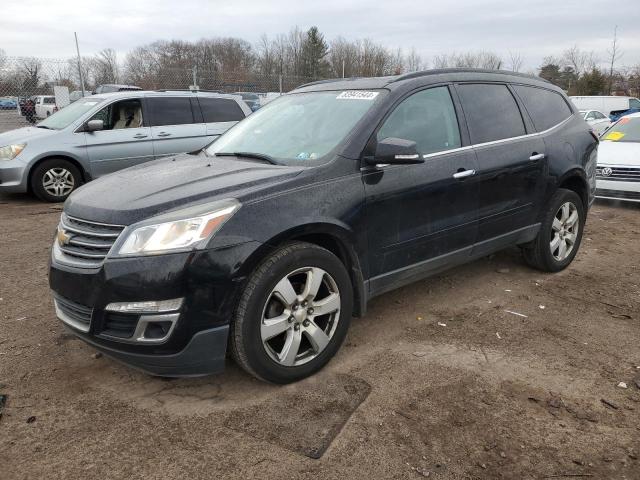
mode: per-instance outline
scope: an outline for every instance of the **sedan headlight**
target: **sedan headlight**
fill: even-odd
[[[239,208],[240,204],[236,199],[217,202],[205,213],[194,215],[198,209],[192,208],[166,215],[132,226],[130,231],[125,237],[117,251],[118,255],[146,255],[191,249],[202,248],[206,243]],[[171,218],[167,221],[160,221],[166,218]]]
[[[26,144],[13,144],[1,147],[0,148],[0,160],[12,160],[22,152],[26,146]]]

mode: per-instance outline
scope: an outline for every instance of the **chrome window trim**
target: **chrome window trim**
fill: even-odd
[[[475,148],[484,148],[484,147],[496,145],[513,141],[518,141],[523,139],[536,137],[545,135],[562,126],[569,122],[573,118],[573,114],[564,120],[546,130],[519,136],[475,144],[448,150],[443,150],[441,151],[423,155],[424,159],[447,154],[459,152]]]

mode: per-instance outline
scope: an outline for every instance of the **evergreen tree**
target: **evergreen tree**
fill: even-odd
[[[303,75],[312,79],[325,78],[329,69],[329,65],[326,58],[329,52],[328,45],[316,26],[312,26],[306,33],[306,37],[302,47]]]

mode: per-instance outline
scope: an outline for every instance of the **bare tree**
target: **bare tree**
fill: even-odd
[[[21,59],[19,69],[23,87],[26,92],[31,92],[36,90],[40,82],[40,77],[42,73],[42,62],[38,59],[34,57],[26,57]]]
[[[426,66],[421,57],[416,51],[413,46],[410,51],[406,56],[404,60],[404,68],[406,72],[416,72],[422,70],[426,68]]]
[[[500,56],[492,52],[481,51],[479,52],[468,52],[458,53],[454,52],[450,54],[441,54],[434,57],[434,66],[437,68],[479,68],[496,70],[502,68],[503,62]]]
[[[97,85],[108,83],[117,83],[119,76],[119,70],[117,56],[115,50],[111,49],[104,49],[93,57],[90,62],[94,84]]]
[[[608,90],[610,95],[612,92],[614,73],[614,69],[615,63],[622,55],[618,42],[617,34],[617,30],[618,26],[616,25],[614,29],[614,34],[611,46],[607,51],[609,59],[609,67],[610,65],[609,73]]]
[[[567,66],[571,67],[577,76],[581,76],[584,72],[593,70],[597,65],[598,61],[597,57],[593,51],[589,51],[589,52],[581,50],[576,44],[574,46],[564,51],[559,64],[562,66]]]
[[[509,67],[511,71],[515,72],[519,72],[522,68],[524,61],[523,57],[522,56],[519,52],[513,52],[509,51]]]

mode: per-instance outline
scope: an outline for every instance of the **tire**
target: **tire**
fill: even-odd
[[[582,200],[575,192],[565,189],[558,189],[547,204],[546,210],[543,215],[540,230],[535,240],[523,250],[525,259],[530,266],[546,272],[557,272],[567,267],[574,259],[580,246],[586,218],[586,214]]]
[[[296,381],[311,375],[326,365],[339,349],[349,328],[353,305],[353,291],[351,282],[345,266],[336,256],[324,248],[309,243],[297,242],[285,245],[265,259],[249,278],[243,291],[230,328],[230,350],[235,361],[246,371],[257,378],[273,383],[284,384]],[[296,351],[289,347],[299,341],[299,347]],[[320,308],[327,312],[318,315]]]
[[[30,184],[33,193],[41,200],[49,202],[63,202],[82,182],[82,177],[78,168],[68,160],[52,158],[44,161],[36,166],[31,175]]]

